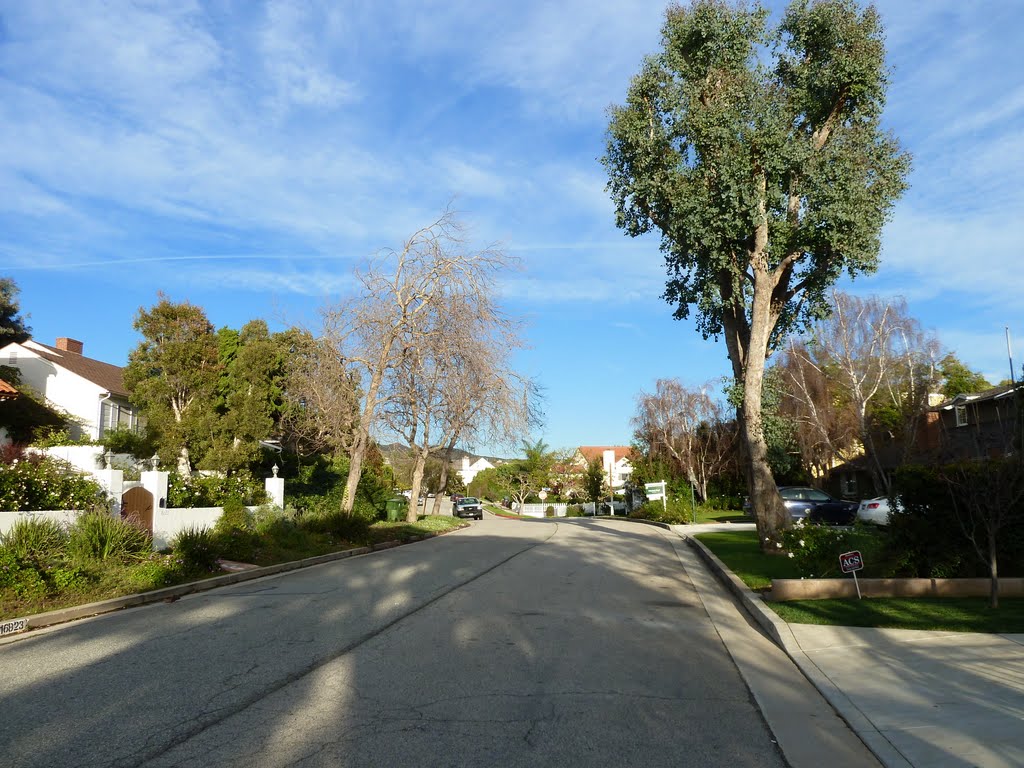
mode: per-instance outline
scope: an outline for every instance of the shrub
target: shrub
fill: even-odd
[[[825,525],[808,523],[801,520],[782,533],[781,540],[782,548],[793,561],[796,568],[801,575],[808,578],[828,578],[843,576],[838,555],[855,549],[861,552],[865,566],[862,576],[891,576],[892,565],[888,558],[887,536],[872,526],[858,526],[852,530]]]
[[[71,591],[86,585],[89,581],[88,576],[80,567],[72,565],[64,565],[52,568],[45,572],[44,577],[48,584],[47,592],[62,592]]]
[[[553,505],[548,505],[545,509],[545,517],[555,517],[555,510]]]
[[[338,539],[354,543],[359,543],[367,541],[369,536],[369,521],[360,515],[347,515],[337,509],[325,514],[305,516],[300,520],[300,525],[307,530],[317,533],[324,533]]]
[[[140,434],[135,429],[121,428],[105,431],[100,441],[105,449],[116,454],[130,454],[137,459],[144,460],[153,455],[156,449],[155,441],[149,432]]]
[[[75,446],[94,445],[95,443],[92,439],[85,435],[77,439],[71,437],[70,428],[66,426],[60,427],[44,426],[34,432],[32,443],[35,447],[44,448],[62,446]]]
[[[19,511],[52,510],[90,510],[106,498],[100,485],[73,470],[66,462],[36,454],[19,457],[13,457],[10,464],[0,464],[0,509]]]
[[[129,586],[139,592],[148,591],[171,585],[179,580],[184,566],[183,559],[173,554],[166,554],[152,553],[149,558],[133,565],[127,574],[127,581]]]
[[[205,528],[188,528],[179,532],[172,542],[172,554],[181,561],[180,565],[185,571],[192,570],[211,571],[216,569],[219,555],[217,550],[213,531]]]
[[[223,504],[223,511],[216,523],[214,529],[216,533],[221,534],[237,531],[250,531],[254,529],[253,516],[239,497],[231,497]]]
[[[64,556],[68,541],[68,533],[61,524],[49,518],[34,516],[25,518],[19,518],[8,532],[0,537],[0,542],[18,561],[29,561],[37,563],[47,563]]]
[[[187,478],[173,471],[168,477],[168,506],[173,507],[201,507],[220,506],[233,496],[241,499],[243,503],[261,503],[267,499],[263,482],[247,472],[241,472],[228,476],[208,476],[194,475]]]
[[[293,529],[299,512],[289,504],[284,509],[270,504],[263,504],[251,513],[252,526],[255,531],[262,535],[284,529]]]
[[[111,560],[123,562],[146,557],[152,552],[152,539],[149,532],[129,520],[123,520],[101,512],[82,514],[71,528],[68,545],[68,552],[74,557],[82,559]]]
[[[689,523],[692,518],[692,511],[689,499],[685,500],[669,500],[663,505],[662,501],[647,502],[631,511],[629,516],[639,519],[644,519],[676,525]]]
[[[911,465],[898,469],[895,480],[897,509],[891,516],[888,531],[890,548],[896,563],[894,567],[896,575],[910,577],[945,578],[987,575],[985,568],[971,549],[956,519],[948,489],[937,467]]]
[[[47,592],[47,586],[41,571],[31,563],[21,560],[7,547],[0,547],[0,589],[13,591],[16,596],[22,598],[43,597]]]
[[[567,517],[583,517],[584,515],[583,507],[578,504],[572,504],[567,507],[566,514]]]
[[[224,504],[222,515],[218,518],[213,530],[215,547],[223,558],[248,562],[254,559],[259,548],[260,538],[254,529],[253,516],[239,498],[233,496]]]

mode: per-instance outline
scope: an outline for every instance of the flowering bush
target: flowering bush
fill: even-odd
[[[100,485],[73,470],[70,465],[58,459],[36,455],[22,455],[5,464],[0,464],[0,509],[18,511],[53,510],[91,510],[98,504],[104,502],[104,494]]]
[[[802,576],[806,578],[830,578],[843,576],[839,561],[839,554],[855,550],[861,552],[865,568],[859,575],[863,577],[892,577],[895,573],[894,559],[887,533],[871,525],[858,525],[851,528],[845,528],[799,522],[781,534],[781,547],[794,562]]]
[[[808,578],[827,578],[841,575],[838,558],[840,554],[851,548],[847,531],[824,525],[808,524],[801,520],[781,533],[781,546],[794,561],[801,574]]]
[[[237,497],[247,504],[261,504],[266,498],[265,489],[262,482],[248,473],[241,473],[229,476],[204,476],[196,475],[185,477],[175,472],[170,472],[168,480],[168,505],[175,508],[186,507],[204,507],[221,506],[228,498]]]

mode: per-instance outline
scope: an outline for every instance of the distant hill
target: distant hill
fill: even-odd
[[[410,454],[410,450],[408,446],[397,443],[390,443],[386,444],[378,444],[378,447],[381,452],[391,463],[395,463],[396,459],[400,460]],[[452,461],[456,463],[461,463],[462,458],[469,457],[471,461],[481,457],[481,454],[475,454],[456,447],[452,452]],[[509,459],[500,457],[488,456],[482,456],[494,465],[507,462]],[[439,458],[444,454],[439,450],[436,454]]]

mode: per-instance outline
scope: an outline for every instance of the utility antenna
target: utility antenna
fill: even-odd
[[[1007,325],[1005,329],[1008,357],[1010,369],[1010,376],[1011,386],[1015,388],[1015,381],[1010,334],[1009,328]]]

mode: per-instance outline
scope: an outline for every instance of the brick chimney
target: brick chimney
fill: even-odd
[[[56,348],[59,350],[82,355],[84,346],[83,342],[73,339],[65,337],[60,337],[56,339]]]

